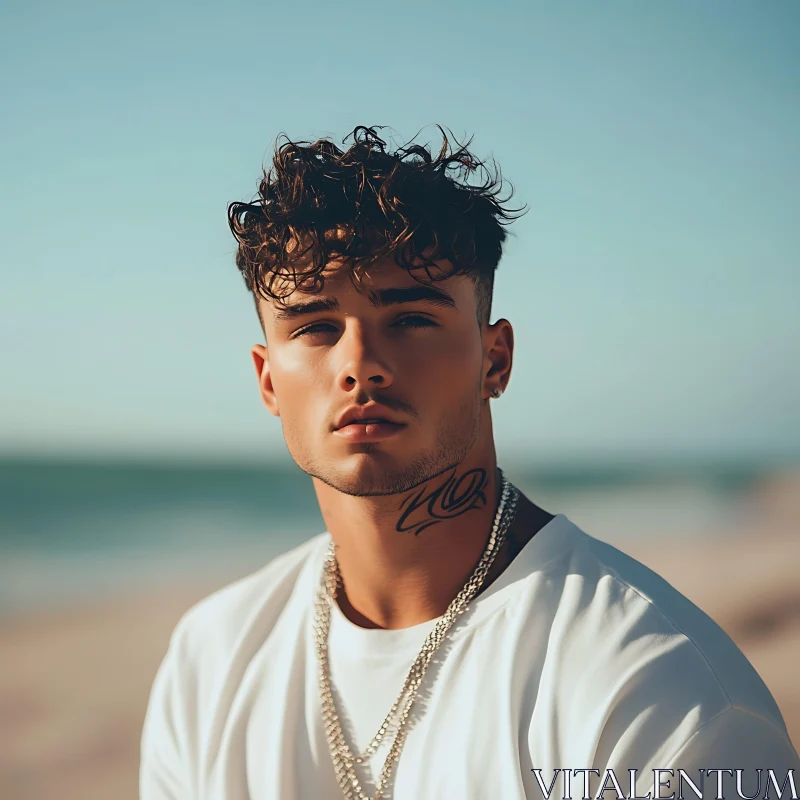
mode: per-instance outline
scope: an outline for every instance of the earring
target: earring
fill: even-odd
[[[494,388],[496,389],[492,390],[491,396],[496,399],[500,397],[503,391],[503,390],[499,388]]]

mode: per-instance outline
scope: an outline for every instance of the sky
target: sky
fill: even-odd
[[[546,2],[305,3],[6,2],[0,8],[0,454],[129,455],[261,459],[286,457],[279,421],[261,406],[248,349],[263,335],[237,269],[225,212],[229,201],[252,199],[278,133],[306,141],[329,135],[339,141],[358,124],[391,126],[399,143],[413,136],[437,144],[436,122],[472,139],[476,154],[495,159],[529,213],[516,222],[498,270],[492,318],[507,317],[515,327],[515,364],[508,392],[492,406],[498,450],[533,459],[647,456],[775,457],[800,453],[800,3],[794,1]]]

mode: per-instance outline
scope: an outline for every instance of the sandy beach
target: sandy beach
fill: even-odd
[[[150,685],[176,621],[191,604],[231,578],[222,575],[218,580],[101,604],[15,617],[0,622],[0,797],[11,800],[129,800],[136,798],[139,738]],[[769,487],[763,498],[763,512],[757,526],[750,525],[723,540],[682,541],[668,546],[634,541],[622,548],[654,569],[718,621],[750,659],[776,697],[796,747],[800,744],[800,684],[796,672],[800,657],[800,536],[797,532],[797,481]]]

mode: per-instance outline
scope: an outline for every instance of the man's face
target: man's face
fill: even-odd
[[[424,285],[390,260],[371,266],[359,292],[354,285],[347,267],[326,268],[324,289],[318,293],[296,291],[285,301],[288,311],[274,301],[258,301],[269,349],[257,344],[252,350],[265,403],[272,413],[280,416],[289,453],[302,470],[343,493],[360,496],[403,493],[464,460],[478,440],[484,399],[483,376],[490,365],[476,318],[476,298],[474,282],[464,276],[446,278]],[[348,407],[379,402],[400,425],[380,440],[356,441],[336,426]],[[299,304],[322,303],[299,314]]]

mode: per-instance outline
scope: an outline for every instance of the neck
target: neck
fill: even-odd
[[[471,574],[486,545],[500,500],[500,480],[493,450],[488,457],[470,464],[465,462],[436,476],[405,493],[385,496],[359,497],[343,494],[314,478],[315,487],[326,526],[335,543],[343,587],[339,594],[339,605],[348,619],[364,628],[404,628],[441,616]]]

